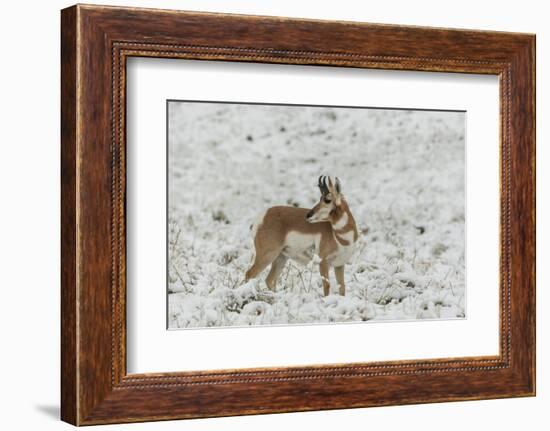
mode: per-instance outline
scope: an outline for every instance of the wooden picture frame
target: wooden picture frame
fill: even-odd
[[[535,35],[523,34],[385,25],[79,5],[62,10],[61,177],[62,238],[61,417],[66,422],[81,425],[360,407],[526,396],[535,395]],[[454,72],[499,75],[500,83],[501,194],[500,199],[500,354],[496,356],[235,370],[145,374],[126,374],[125,194],[126,188],[125,163],[125,64],[130,56],[312,65],[401,70]]]

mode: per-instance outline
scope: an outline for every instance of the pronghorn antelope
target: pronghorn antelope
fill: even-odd
[[[246,272],[245,281],[255,278],[271,263],[271,268],[265,282],[271,290],[275,290],[278,278],[289,258],[305,265],[312,260],[314,252],[320,259],[319,268],[322,279],[324,295],[328,295],[330,291],[329,276],[329,267],[333,266],[340,294],[345,296],[344,266],[352,256],[358,236],[358,232],[354,218],[341,191],[341,183],[336,176],[334,183],[330,177],[322,176],[317,180],[321,195],[319,202],[311,209],[282,206],[270,207],[253,226],[255,251],[255,259],[250,269]]]

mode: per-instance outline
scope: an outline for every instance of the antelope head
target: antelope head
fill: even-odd
[[[319,176],[318,185],[321,195],[319,201],[306,215],[306,219],[309,223],[326,222],[330,222],[336,213],[341,213],[340,209],[343,197],[341,191],[341,185],[340,180],[336,176],[335,178],[334,184],[330,176]]]

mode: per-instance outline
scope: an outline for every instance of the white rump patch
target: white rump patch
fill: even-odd
[[[257,217],[252,226],[252,237],[255,238],[258,228],[262,225],[267,211],[268,210],[264,211]]]

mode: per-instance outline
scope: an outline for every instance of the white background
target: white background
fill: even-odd
[[[0,217],[0,285],[3,293],[1,314],[2,342],[0,395],[3,407],[0,423],[4,429],[70,429],[57,420],[59,405],[59,48],[59,9],[71,3],[53,0],[48,2],[10,2],[3,5],[1,20],[3,59],[1,67],[0,91],[2,108],[0,170],[2,209]],[[548,318],[544,311],[550,304],[544,290],[549,275],[542,263],[548,259],[549,230],[542,222],[549,217],[549,198],[547,189],[540,186],[550,181],[548,170],[541,169],[550,164],[550,152],[545,144],[550,129],[544,121],[539,121],[537,129],[538,141],[538,307],[538,397],[532,398],[276,415],[101,427],[112,429],[182,429],[197,430],[311,428],[320,430],[341,427],[384,429],[461,430],[485,427],[502,430],[543,429],[550,420],[548,412],[550,376],[548,369]],[[290,0],[252,2],[231,0],[169,1],[116,1],[120,4],[181,9],[367,21],[385,23],[532,32],[537,32],[537,117],[541,119],[550,117],[548,54],[550,47],[550,36],[544,2],[527,0],[520,2],[491,1],[484,2],[464,0],[459,2],[411,1],[361,2],[350,0],[318,2]]]
[[[128,72],[128,241],[128,369],[130,373],[275,366],[470,356],[498,355],[498,259],[499,121],[498,78],[494,76],[395,71],[382,71],[302,66],[234,64],[166,59],[131,59]],[[467,241],[466,255],[467,301],[466,319],[382,323],[325,325],[301,325],[255,328],[225,328],[166,331],[165,290],[153,287],[164,286],[166,271],[166,244],[163,240],[166,235],[166,194],[158,192],[166,187],[166,161],[165,142],[166,130],[165,103],[168,98],[180,99],[315,104],[467,110],[466,151],[467,181],[466,223]],[[366,344],[350,340],[369,340]]]

